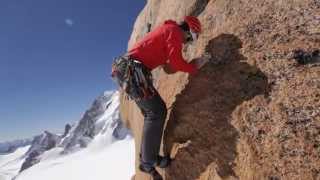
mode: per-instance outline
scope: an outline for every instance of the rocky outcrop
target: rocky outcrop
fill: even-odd
[[[66,124],[65,127],[65,129],[62,137],[66,137],[69,133],[72,127],[70,124]]]
[[[33,139],[31,147],[29,149],[26,154],[25,153],[26,158],[20,169],[20,173],[21,172],[39,162],[40,161],[40,157],[39,156],[45,152],[55,147],[60,142],[61,138],[59,135],[54,134],[47,131],[44,132],[44,133],[38,136],[37,136]]]
[[[201,180],[240,179],[244,180],[257,179],[320,179],[320,63],[319,56],[314,52],[319,52],[320,44],[320,2],[316,0],[271,0],[267,1],[253,0],[186,0],[182,1],[166,0],[149,0],[137,19],[129,43],[129,47],[155,27],[167,19],[173,19],[179,21],[186,15],[197,15],[203,24],[203,32],[197,42],[184,48],[184,56],[189,60],[209,53],[212,58],[196,76],[189,76],[184,73],[177,73],[173,75],[167,75],[160,69],[154,70],[155,85],[168,106],[168,114],[163,143],[164,150],[168,152],[176,152],[175,160],[169,168],[161,172],[166,180],[190,180],[197,179]],[[121,101],[121,114],[125,124],[132,129],[135,138],[137,158],[139,153],[143,121],[142,115],[134,103],[123,97]],[[150,177],[138,171],[135,176],[136,180],[150,179]],[[298,51],[302,51],[304,55],[296,56]],[[186,142],[188,146],[178,146]],[[183,147],[177,151],[176,147]],[[303,61],[296,60],[301,57]]]

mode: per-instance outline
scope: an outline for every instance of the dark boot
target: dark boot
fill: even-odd
[[[163,156],[158,155],[156,165],[161,168],[165,168],[169,166],[170,165],[172,160],[169,155]]]
[[[162,176],[160,175],[154,167],[145,167],[141,165],[140,164],[139,168],[141,171],[149,174],[153,177],[153,180],[163,180]]]

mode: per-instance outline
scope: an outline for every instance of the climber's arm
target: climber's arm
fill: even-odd
[[[195,74],[197,72],[197,68],[196,67],[193,63],[189,63],[183,58],[182,53],[182,45],[183,41],[180,32],[178,32],[174,30],[173,30],[168,33],[166,41],[167,41],[167,52],[169,61],[168,64],[173,71],[181,71],[186,72],[191,74]]]

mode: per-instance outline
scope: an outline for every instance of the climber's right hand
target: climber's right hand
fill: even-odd
[[[167,64],[166,64],[164,65],[163,66],[164,73],[165,72],[168,74],[173,74],[177,72],[175,71]]]

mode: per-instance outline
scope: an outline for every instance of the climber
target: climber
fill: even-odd
[[[190,16],[186,16],[183,22],[179,24],[172,20],[167,20],[161,25],[150,32],[130,49],[126,55],[116,58],[112,67],[112,77],[118,83],[121,88],[130,98],[134,100],[144,116],[144,122],[140,154],[140,164],[139,169],[144,172],[151,174],[156,179],[161,179],[161,177],[154,167],[157,166],[164,168],[168,166],[171,160],[169,156],[160,156],[159,151],[162,137],[163,129],[167,113],[166,105],[153,85],[151,71],[157,67],[162,66],[164,71],[169,74],[179,71],[190,73],[193,76],[197,71],[206,61],[200,58],[195,59],[188,63],[184,60],[182,53],[182,45],[197,40],[202,28],[200,22],[196,17]]]

